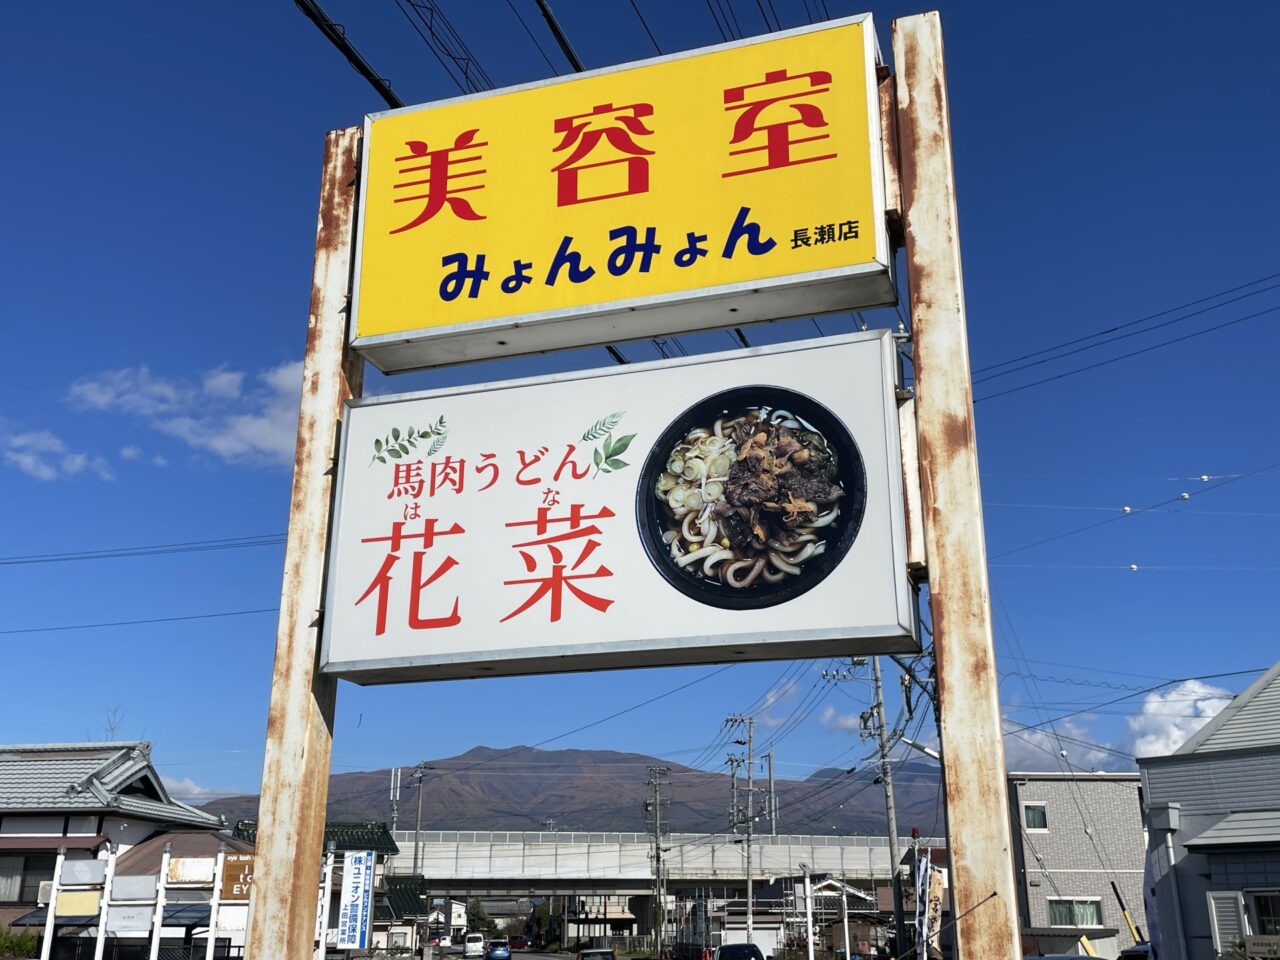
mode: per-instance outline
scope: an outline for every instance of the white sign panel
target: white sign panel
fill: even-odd
[[[149,933],[152,929],[155,905],[135,906],[120,906],[112,905],[108,907],[106,928],[108,933],[118,935]]]
[[[369,935],[372,917],[372,903],[375,874],[375,855],[373,851],[347,851],[343,858],[343,879],[338,921],[336,948],[341,949],[365,949],[369,944]]]
[[[917,649],[906,564],[893,340],[885,331],[768,348],[353,403],[345,421],[324,630],[324,669],[363,682],[527,674],[588,669],[911,651]]]

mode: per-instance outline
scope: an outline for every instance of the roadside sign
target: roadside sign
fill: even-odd
[[[372,900],[375,877],[375,851],[347,851],[343,857],[343,879],[337,930],[336,949],[366,949],[369,945],[369,934],[372,917]]]
[[[392,371],[885,304],[895,301],[885,224],[875,31],[869,14],[597,71],[371,115],[365,122],[352,345],[380,369]]]
[[[154,904],[140,906],[130,905],[110,905],[107,909],[107,933],[117,935],[148,933],[152,930],[155,906]]]
[[[224,902],[249,901],[254,872],[254,855],[245,853],[225,853],[224,858],[223,871],[220,888],[220,900]]]
[[[916,650],[917,644],[907,577],[893,341],[887,330],[760,349],[352,403],[344,422],[336,519],[331,539],[322,669],[366,683]]]

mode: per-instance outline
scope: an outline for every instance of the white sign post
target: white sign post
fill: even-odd
[[[336,948],[341,949],[364,949],[368,947],[371,922],[373,889],[375,877],[375,853],[369,850],[345,852],[343,858],[343,879],[338,922]]]
[[[345,419],[335,526],[331,536],[322,669],[363,683],[918,650],[907,563],[892,336],[882,331],[767,348],[414,395],[353,401]]]

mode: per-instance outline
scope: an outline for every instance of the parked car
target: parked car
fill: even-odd
[[[760,948],[754,944],[730,944],[717,947],[714,951],[712,960],[765,960]]]
[[[489,941],[484,954],[484,960],[510,960],[511,956],[511,948],[508,941],[504,939],[496,939]]]
[[[441,935],[438,939],[438,945],[442,948],[448,948],[452,946],[452,938],[448,935]]]
[[[522,935],[517,934],[511,936],[509,939],[510,948],[513,950],[524,950],[529,949],[530,944],[528,938]]]
[[[612,949],[598,948],[579,951],[576,956],[576,960],[617,960],[616,952]]]
[[[485,954],[485,943],[483,935],[479,933],[469,933],[465,935],[463,946],[463,954],[464,958],[482,958]]]

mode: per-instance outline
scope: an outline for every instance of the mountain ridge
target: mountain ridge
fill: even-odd
[[[643,804],[649,795],[650,766],[667,767],[665,794],[671,800],[665,819],[673,833],[727,832],[731,784],[728,774],[691,767],[639,753],[581,749],[547,750],[525,746],[498,748],[481,745],[455,756],[426,761],[433,767],[422,781],[423,830],[539,830],[552,818],[557,830],[643,832],[648,830]],[[856,768],[824,767],[803,780],[776,779],[780,834],[885,834],[884,793],[877,783],[878,763]],[[332,820],[390,820],[390,767],[372,770],[330,774],[327,817]],[[924,835],[936,835],[942,824],[937,765],[909,758],[894,762],[896,803],[903,832],[916,825]],[[258,795],[248,794],[209,801],[201,809],[225,816],[229,822],[257,817]],[[403,765],[399,829],[412,828],[417,801],[410,765]],[[767,787],[761,770],[756,778],[757,809],[763,809]],[[745,803],[745,778],[739,776],[738,799]],[[770,829],[764,817],[757,819],[757,831]]]

